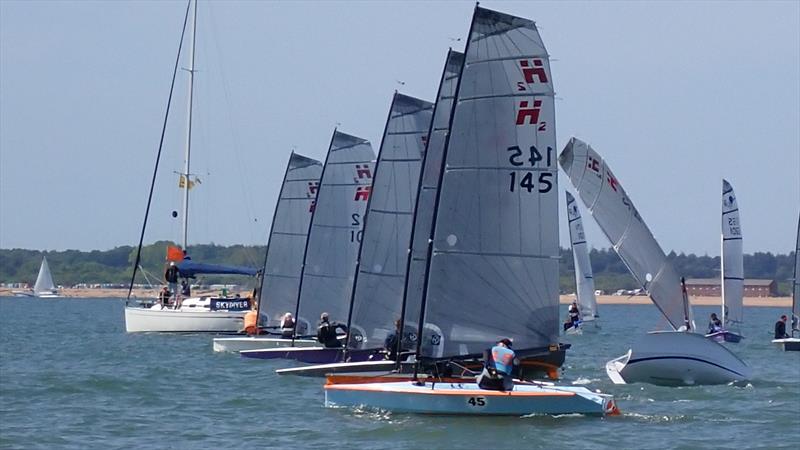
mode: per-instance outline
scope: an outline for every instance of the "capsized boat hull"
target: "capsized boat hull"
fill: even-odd
[[[772,340],[772,344],[773,343],[780,347],[785,351],[800,351],[800,338],[785,338],[783,339],[776,339]]]
[[[261,336],[244,336],[240,337],[213,338],[213,350],[216,352],[231,352],[235,353],[247,350],[255,350],[269,348],[294,347],[309,347],[318,345],[318,341],[306,339],[298,339],[272,338]]]
[[[712,333],[706,334],[705,337],[719,343],[725,342],[734,343],[739,343],[744,337],[736,333],[726,330],[723,330]]]
[[[610,379],[616,384],[623,384],[639,382],[667,386],[706,385],[724,384],[732,382],[749,380],[753,371],[727,348],[699,334],[676,331],[650,333],[637,341],[633,348],[625,355],[610,361],[606,365],[606,371]]]
[[[258,359],[287,359],[310,364],[327,364],[345,362],[345,355],[344,348],[328,348],[317,346],[312,347],[295,347],[273,348],[241,351],[239,352],[242,357]],[[347,352],[347,361],[353,362],[366,361],[376,355],[377,351],[373,349],[367,350],[351,350]]]
[[[245,311],[189,311],[181,309],[167,309],[132,307],[125,307],[125,323],[127,332],[177,332],[188,333],[192,332],[233,333],[238,332],[243,328]]]
[[[549,415],[572,414],[602,415],[618,413],[613,397],[609,395],[595,393],[583,387],[558,387],[547,384],[516,384],[513,391],[501,392],[480,389],[476,383],[429,383],[419,386],[412,382],[387,382],[381,383],[346,384],[325,384],[325,407],[365,407],[401,413],[471,415],[504,415],[519,416],[535,414]]]

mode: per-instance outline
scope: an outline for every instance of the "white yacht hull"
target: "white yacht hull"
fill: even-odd
[[[427,383],[421,386],[409,381],[353,384],[325,384],[325,407],[365,407],[404,413],[469,415],[505,415],[520,416],[534,414],[552,415],[561,414],[580,414],[595,415],[618,414],[613,396],[595,393],[583,387],[560,387],[548,383],[538,384],[516,384],[513,391],[504,392],[480,389],[476,383]]]
[[[623,384],[640,382],[658,385],[671,386],[724,384],[736,381],[744,381],[750,379],[752,371],[748,366],[725,347],[699,334],[675,331],[649,333],[642,339],[636,342],[634,346],[626,355],[610,361],[606,365],[606,371],[610,379],[616,384]]]
[[[224,311],[196,310],[160,308],[160,305],[153,308],[125,307],[125,323],[127,332],[206,332],[227,333],[238,332],[243,329],[245,311]]]
[[[309,347],[318,345],[317,340],[301,339],[295,339],[293,342],[292,339],[257,336],[242,336],[244,337],[213,338],[213,350],[216,352],[235,352],[271,348],[294,347]]]
[[[786,338],[782,339],[775,339],[771,341],[785,351],[800,351],[800,338]]]

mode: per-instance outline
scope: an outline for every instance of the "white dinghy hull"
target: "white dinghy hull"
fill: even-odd
[[[216,352],[228,352],[237,353],[243,351],[271,348],[296,347],[308,347],[320,345],[316,340],[302,339],[295,339],[295,340],[283,338],[271,338],[260,336],[242,336],[244,337],[213,338],[213,350]]]
[[[185,309],[161,309],[159,305],[153,308],[125,307],[125,323],[127,332],[197,332],[230,333],[238,332],[243,329],[245,311],[205,311],[201,310],[189,311]]]
[[[404,413],[470,415],[504,415],[519,416],[535,414],[547,415],[570,414],[602,415],[618,413],[613,397],[609,395],[595,393],[583,387],[557,387],[547,384],[516,384],[514,390],[505,392],[480,389],[476,383],[429,383],[419,386],[412,382],[385,382],[357,384],[329,384],[325,386],[325,407],[355,407],[366,406],[376,409]]]
[[[776,339],[772,340],[772,344],[773,343],[780,347],[785,351],[800,351],[800,338],[785,338],[783,339]]]
[[[616,384],[624,384],[640,382],[666,386],[702,385],[725,384],[736,381],[745,381],[750,379],[752,371],[748,366],[725,347],[699,334],[677,331],[665,331],[646,334],[625,356],[609,361],[606,365],[606,371],[610,379]]]

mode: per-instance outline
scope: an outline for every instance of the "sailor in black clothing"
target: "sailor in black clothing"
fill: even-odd
[[[776,322],[775,327],[774,339],[784,339],[790,337],[786,332],[786,323],[788,319],[786,315],[782,315],[779,321]]]
[[[329,322],[329,318],[328,313],[322,313],[320,319],[317,332],[317,341],[323,344],[327,348],[336,348],[343,347],[337,336],[336,329],[341,329],[345,332],[347,331],[347,327],[341,324]]]

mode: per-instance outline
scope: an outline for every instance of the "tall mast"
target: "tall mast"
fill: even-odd
[[[186,140],[183,177],[183,189],[182,242],[184,251],[186,251],[188,244],[188,212],[189,200],[190,178],[190,161],[191,139],[192,114],[193,96],[193,86],[195,51],[196,28],[197,8],[197,1],[195,0],[193,11],[192,25],[192,29],[189,50],[189,67],[184,69],[188,71],[189,75],[187,103],[187,117]]]

